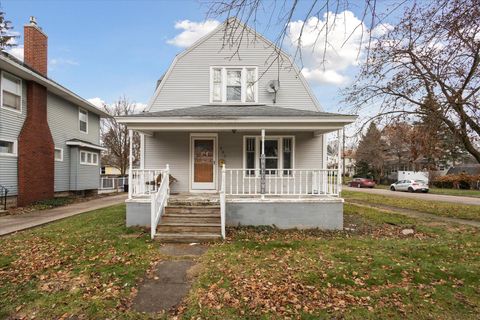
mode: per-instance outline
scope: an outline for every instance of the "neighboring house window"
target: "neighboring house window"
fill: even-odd
[[[79,129],[81,132],[88,133],[88,113],[87,111],[83,109],[79,109]]]
[[[293,169],[294,155],[294,137],[265,137],[265,162],[266,174],[270,174],[272,175],[277,174],[278,170],[284,174],[282,175],[288,175],[292,173],[287,169]],[[247,175],[255,175],[255,169],[260,169],[261,145],[261,137],[257,136],[255,137],[245,137],[244,144],[244,168],[247,169]]]
[[[22,88],[22,83],[21,79],[14,76],[5,72],[2,72],[1,86],[2,90],[2,107],[6,109],[21,112]]]
[[[17,154],[17,141],[13,140],[0,139],[0,155],[12,156],[16,156]]]
[[[101,174],[106,174],[106,167],[102,166],[104,167],[101,167]]]
[[[211,92],[210,94],[212,103],[252,103],[257,102],[258,72],[257,67],[211,67]]]
[[[55,148],[55,161],[63,161],[63,149],[61,148]]]
[[[87,151],[80,151],[80,164],[89,165],[98,165],[98,153],[91,152]]]

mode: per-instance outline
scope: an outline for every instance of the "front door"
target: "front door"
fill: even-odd
[[[216,142],[216,137],[192,137],[192,148],[191,152],[192,172],[192,190],[212,190],[216,189],[215,183],[216,173],[216,152],[215,148]]]

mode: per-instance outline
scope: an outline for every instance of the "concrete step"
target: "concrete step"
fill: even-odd
[[[170,205],[165,208],[165,214],[216,214],[216,213],[220,214],[220,206],[174,206]]]
[[[179,242],[183,243],[202,242],[212,242],[221,239],[221,233],[197,233],[193,232],[171,233],[157,232],[155,236],[155,240],[158,240],[162,242]]]
[[[157,226],[157,233],[177,233],[175,234],[183,233],[196,233],[200,234],[211,233],[221,233],[221,227],[220,223],[197,223],[193,222],[189,223],[163,223],[163,222]]]
[[[168,214],[162,216],[161,219],[160,224],[171,223],[190,223],[190,222],[203,224],[204,223],[220,223],[221,219],[219,214]]]

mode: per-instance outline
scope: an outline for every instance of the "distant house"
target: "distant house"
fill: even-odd
[[[472,164],[468,165],[460,165],[449,168],[446,174],[449,175],[465,174],[474,176],[476,175],[480,176],[480,164]]]
[[[98,189],[100,172],[100,152],[105,149],[100,146],[100,118],[108,115],[87,101],[49,78],[47,74],[47,36],[37,24],[33,16],[24,28],[24,62],[19,60],[4,52],[0,54],[1,89],[0,102],[0,187],[8,189],[8,194],[21,206],[27,205],[33,202],[54,197],[57,193],[74,192],[81,192]]]
[[[141,150],[140,169],[130,170],[130,193],[127,202],[127,225],[151,225],[152,235],[166,241],[174,239],[185,241],[218,237],[223,234],[225,225],[274,225],[280,228],[315,228],[338,229],[343,227],[343,201],[340,197],[339,169],[327,170],[326,133],[338,131],[355,120],[356,116],[331,113],[323,111],[302,74],[294,65],[290,56],[280,51],[278,63],[269,64],[275,44],[235,19],[229,19],[176,57],[159,84],[144,113],[116,118],[122,123],[141,134]],[[225,34],[231,34],[241,42],[232,46],[225,43]],[[187,205],[187,209],[178,209],[179,202]],[[175,176],[175,182],[161,177]],[[195,203],[210,204],[206,209]],[[166,208],[164,200],[172,194]],[[244,37],[234,33],[245,31]]]

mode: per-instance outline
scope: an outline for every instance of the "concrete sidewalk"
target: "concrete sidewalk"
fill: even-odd
[[[97,199],[89,201],[81,202],[69,205],[46,210],[42,210],[16,215],[9,215],[0,217],[0,236],[6,235],[15,232],[34,227],[82,213],[122,203],[126,200],[127,196],[125,193],[120,195],[112,196]]]

